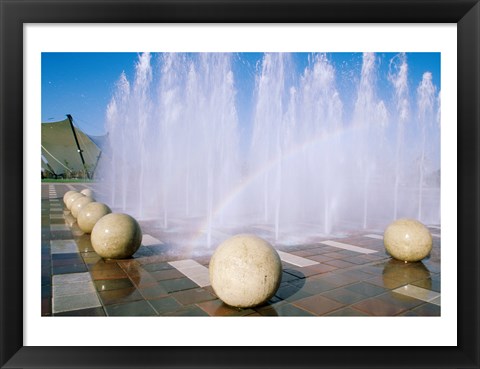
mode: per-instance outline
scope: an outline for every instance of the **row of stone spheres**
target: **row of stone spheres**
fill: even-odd
[[[278,253],[272,245],[258,236],[249,234],[238,234],[226,240],[218,246],[211,258],[209,265],[209,278],[215,294],[225,303],[233,307],[248,308],[264,304],[273,297],[280,285],[282,277],[282,263]],[[68,191],[63,198],[65,205],[84,233],[90,233],[92,246],[98,255],[106,259],[122,259],[130,257],[138,250],[142,241],[142,231],[137,221],[129,215],[121,213],[113,213],[107,205],[94,200],[92,191],[87,189],[80,192]],[[384,245],[386,250],[393,258],[406,262],[417,262],[428,256],[432,248],[432,237],[428,229],[419,221],[412,219],[399,219],[390,224],[384,232]],[[71,226],[75,221],[66,217]]]
[[[65,205],[70,212],[71,216],[76,219],[78,226],[82,232],[91,234],[91,244],[96,253],[101,257],[107,259],[122,259],[130,257],[137,251],[141,244],[142,238],[142,232],[139,224],[134,218],[127,214],[121,213],[114,213],[106,204],[94,201],[92,190],[86,189],[80,192],[76,191],[68,191],[63,198]]]

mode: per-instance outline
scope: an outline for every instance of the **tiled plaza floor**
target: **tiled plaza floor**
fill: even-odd
[[[319,239],[307,244],[291,246],[276,246],[283,263],[282,282],[276,294],[266,305],[250,309],[230,308],[217,298],[209,283],[208,268],[210,258],[215,248],[199,250],[191,247],[169,246],[160,228],[140,220],[143,236],[142,245],[132,258],[125,260],[103,260],[94,251],[90,242],[90,235],[82,233],[74,223],[70,225],[63,202],[63,193],[73,189],[94,188],[95,184],[60,184],[42,183],[42,312],[42,316],[440,316],[440,227],[429,227],[433,237],[433,249],[429,257],[418,263],[405,263],[394,260],[385,253],[381,233],[353,231],[349,236]]]

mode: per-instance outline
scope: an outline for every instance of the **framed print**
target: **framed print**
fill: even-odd
[[[479,37],[480,6],[477,1],[312,1],[206,2],[132,1],[20,2],[0,0],[2,12],[1,55],[1,332],[1,367],[152,367],[425,368],[429,367],[478,368],[478,249]],[[90,227],[86,221],[89,208],[102,213]],[[416,248],[405,250],[413,237]]]

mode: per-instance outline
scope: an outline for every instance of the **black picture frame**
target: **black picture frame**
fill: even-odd
[[[247,1],[235,0],[121,0],[117,1],[95,0],[0,0],[1,27],[0,102],[0,278],[1,288],[0,307],[0,366],[4,368],[252,368],[479,368],[479,265],[479,179],[480,33],[480,5],[478,0],[272,0]],[[458,50],[458,230],[458,345],[454,347],[428,347],[429,333],[421,331],[411,333],[425,335],[425,347],[363,347],[361,342],[356,347],[296,347],[287,343],[296,337],[285,337],[286,347],[133,347],[39,347],[23,346],[23,235],[29,231],[23,228],[23,134],[23,25],[27,23],[163,23],[457,23]],[[298,332],[299,335],[319,334],[323,332]],[[263,334],[268,343],[268,332],[255,332],[251,334]]]

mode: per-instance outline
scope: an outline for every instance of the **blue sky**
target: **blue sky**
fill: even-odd
[[[104,124],[106,108],[110,100],[120,74],[124,71],[131,82],[134,78],[135,63],[138,57],[138,53],[42,53],[42,111],[41,116],[42,122],[50,122],[64,119],[67,114],[71,114],[79,127],[89,135],[100,135],[105,133]],[[262,53],[236,53],[233,57],[233,69],[237,94],[237,106],[240,123],[245,124],[251,117],[255,76],[263,57]],[[326,55],[336,68],[336,82],[347,112],[355,100],[356,88],[362,64],[362,53],[330,53]],[[411,93],[416,90],[424,72],[428,71],[432,73],[434,83],[440,91],[440,53],[407,53],[409,69],[409,86]],[[385,82],[388,71],[389,61],[397,53],[378,53],[378,80]],[[309,53],[299,53],[293,55],[298,76],[308,64]],[[389,99],[391,92],[390,85],[387,90],[379,84],[378,92],[379,98]]]

